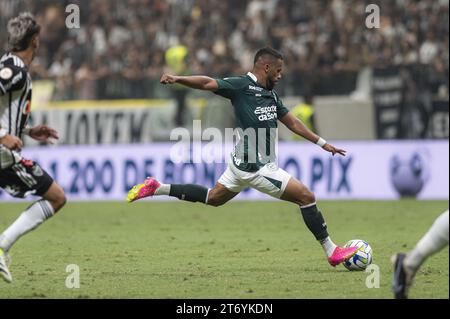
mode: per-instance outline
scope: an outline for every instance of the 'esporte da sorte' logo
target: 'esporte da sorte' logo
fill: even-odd
[[[429,179],[430,175],[429,170],[429,153],[425,150],[414,150],[416,151],[405,153],[396,153],[391,159],[390,164],[391,182],[401,197],[417,197]]]
[[[254,114],[258,116],[258,120],[261,121],[266,121],[270,120],[277,119],[277,106],[273,105],[272,106],[264,107],[257,107],[254,112]]]

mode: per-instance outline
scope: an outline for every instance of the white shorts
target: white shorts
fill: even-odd
[[[270,163],[262,167],[256,172],[248,172],[238,169],[233,163],[229,163],[227,169],[217,182],[224,186],[229,190],[233,192],[238,193],[248,187],[250,187],[276,198],[280,198],[284,192],[291,177],[291,175],[279,167],[274,163]]]

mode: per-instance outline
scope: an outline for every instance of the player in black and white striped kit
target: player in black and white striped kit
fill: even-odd
[[[9,264],[9,251],[13,244],[22,236],[37,227],[51,217],[65,205],[66,199],[63,189],[35,162],[24,159],[21,154],[23,135],[27,135],[36,140],[43,142],[51,142],[51,138],[58,139],[58,135],[56,131],[45,125],[39,125],[33,128],[26,126],[29,118],[32,93],[32,82],[28,70],[34,58],[39,47],[39,39],[40,27],[30,13],[22,13],[17,17],[10,20],[7,27],[10,52],[5,54],[0,60],[0,187],[14,197],[23,198],[29,195],[42,197],[24,211],[15,222],[0,235],[0,275],[7,282],[12,282],[12,277],[8,268]]]

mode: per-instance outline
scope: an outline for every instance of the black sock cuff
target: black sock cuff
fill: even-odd
[[[301,212],[303,216],[303,214],[314,215],[321,212],[318,209],[316,204],[314,202],[314,204],[303,206],[300,207]]]

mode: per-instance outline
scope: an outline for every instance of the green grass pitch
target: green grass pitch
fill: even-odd
[[[219,208],[177,201],[165,202],[146,201],[134,204],[116,203],[69,203],[60,214],[20,240],[11,250],[13,261],[10,268],[15,282],[9,285],[0,280],[0,298],[245,298],[393,298],[390,289],[392,272],[389,258],[394,252],[409,250],[429,228],[437,216],[448,207],[448,201],[426,201],[403,200],[399,201],[325,201],[319,203],[333,239],[337,243],[342,244],[351,239],[359,238],[368,241],[374,252],[374,263],[380,267],[380,288],[366,288],[367,272],[348,272],[342,265],[335,268],[328,265],[322,249],[307,229],[296,206],[286,202],[232,202]],[[411,294],[411,298],[449,298],[449,255],[448,247],[428,260],[420,270]],[[10,204],[0,203],[0,227],[2,232],[28,204]],[[80,268],[80,289],[68,289],[65,284],[67,275],[66,266],[74,263]]]

